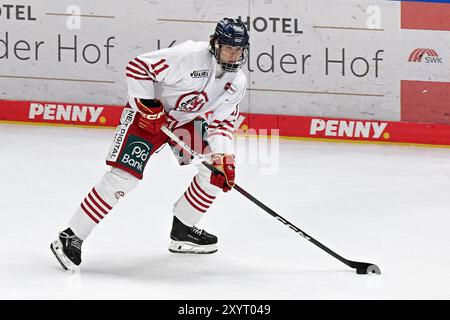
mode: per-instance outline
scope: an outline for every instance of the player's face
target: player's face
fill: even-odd
[[[220,57],[223,62],[227,63],[234,64],[240,61],[241,57],[242,57],[243,49],[242,47],[238,47],[227,45],[222,45],[221,48],[220,53]]]

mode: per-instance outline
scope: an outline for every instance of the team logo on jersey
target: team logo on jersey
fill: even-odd
[[[207,69],[204,69],[200,70],[195,70],[190,73],[190,76],[193,78],[205,78],[209,77],[209,72],[211,71]]]
[[[206,92],[199,92],[195,91],[183,95],[178,99],[175,105],[176,110],[179,111],[189,111],[191,112],[200,110],[208,100],[208,96],[207,96]]]

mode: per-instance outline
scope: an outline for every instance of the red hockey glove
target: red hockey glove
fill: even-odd
[[[158,100],[154,99],[149,100],[143,99],[136,99],[136,104],[138,108],[137,120],[140,128],[148,132],[153,135],[159,133],[161,126],[165,124],[167,119],[162,103]]]
[[[212,172],[211,174],[210,183],[220,188],[225,192],[227,192],[233,188],[235,184],[235,159],[234,155],[228,154],[215,154],[211,156],[212,160],[212,165],[219,170],[222,174],[216,174]]]

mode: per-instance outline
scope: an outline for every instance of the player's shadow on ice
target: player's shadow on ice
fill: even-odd
[[[109,256],[104,260],[98,260],[87,263],[82,267],[81,273],[87,275],[94,275],[133,279],[140,282],[144,281],[155,282],[168,282],[172,283],[176,280],[178,284],[188,284],[201,281],[208,282],[215,278],[223,279],[227,277],[235,277],[268,276],[273,277],[282,274],[285,276],[305,275],[305,274],[322,276],[333,275],[343,275],[347,271],[354,273],[353,271],[344,269],[340,270],[316,270],[305,268],[305,266],[284,266],[269,264],[265,265],[258,261],[249,264],[248,261],[242,262],[223,258],[219,256],[207,255],[192,255],[172,254],[168,253],[144,257],[127,259]]]
[[[198,282],[203,280],[208,281],[212,278],[216,277],[233,276],[242,276],[269,271],[262,268],[255,269],[244,264],[237,264],[232,261],[226,261],[220,258],[209,255],[179,255],[167,253],[167,254],[154,255],[144,258],[143,257],[125,260],[122,258],[115,258],[108,257],[109,261],[91,261],[90,265],[85,265],[82,269],[82,274],[101,274],[111,276],[134,278],[139,279],[139,281],[146,280],[153,282],[158,281],[164,282],[167,281],[172,282],[176,280],[180,283]]]

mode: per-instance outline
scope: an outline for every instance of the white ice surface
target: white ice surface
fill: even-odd
[[[353,299],[450,299],[450,149],[296,141],[280,141],[280,166],[277,175],[263,175],[258,164],[239,163],[237,182],[257,198],[316,239],[348,259],[376,263],[381,269],[382,275],[358,275],[351,269],[286,227],[235,191],[221,195],[199,225],[219,237],[219,250],[216,254],[200,256],[176,255],[168,252],[172,204],[184,191],[195,171],[193,167],[178,167],[167,147],[149,161],[143,182],[133,192],[121,201],[83,244],[83,261],[80,274],[71,275],[64,273],[49,249],[50,243],[66,225],[79,203],[107,169],[104,160],[113,134],[113,130],[9,125],[1,124],[0,131],[0,299]],[[238,149],[238,158],[245,150]]]

